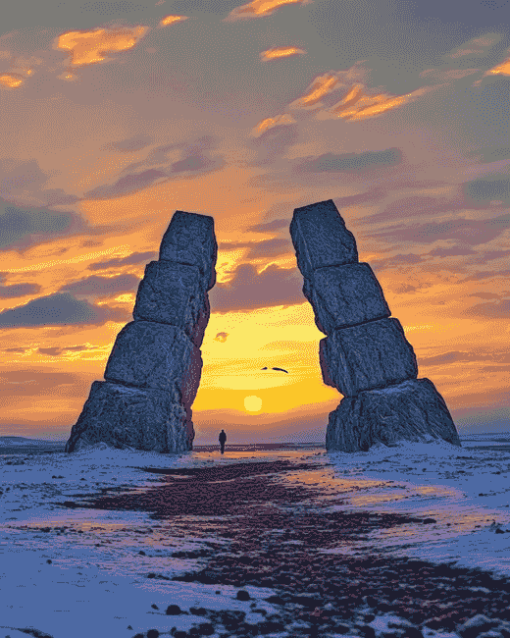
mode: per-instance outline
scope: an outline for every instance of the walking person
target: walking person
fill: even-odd
[[[225,431],[222,429],[219,435],[219,440],[221,452],[222,455],[224,452],[225,444],[227,437]]]

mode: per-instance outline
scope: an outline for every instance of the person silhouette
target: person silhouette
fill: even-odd
[[[224,452],[225,444],[227,437],[225,431],[222,429],[219,435],[219,440],[221,452],[223,454]]]

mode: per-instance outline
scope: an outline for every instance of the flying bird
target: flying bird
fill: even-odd
[[[272,370],[280,371],[284,372],[288,374],[289,372],[286,370],[282,368],[277,367],[273,367]],[[265,367],[260,370],[268,370],[268,367]]]

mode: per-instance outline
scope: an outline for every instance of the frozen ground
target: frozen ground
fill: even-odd
[[[399,625],[407,615],[426,637],[449,630],[444,605],[456,587],[468,592],[455,608],[450,627],[479,612],[502,616],[490,599],[497,587],[502,610],[510,601],[506,580],[510,575],[510,434],[462,436],[463,449],[438,444],[409,445],[357,454],[329,454],[322,448],[277,449],[229,448],[223,457],[211,448],[178,456],[100,449],[68,455],[57,445],[7,437],[0,437],[0,638],[26,636],[62,638],[174,635],[178,638],[195,635],[264,635],[371,636],[368,624],[376,636],[404,635],[387,624]],[[437,589],[443,573],[445,592],[423,609],[404,596],[425,581],[425,573]],[[433,570],[406,557],[452,567],[481,568],[492,577]],[[387,578],[371,590],[363,576],[363,565]],[[396,603],[391,588],[407,589]],[[168,606],[177,604],[183,613],[166,614]],[[445,619],[427,627],[422,620],[439,617]],[[458,606],[468,595],[474,598],[467,609]],[[329,574],[339,575],[336,590]]]

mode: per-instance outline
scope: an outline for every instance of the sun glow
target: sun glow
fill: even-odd
[[[254,395],[251,395],[244,398],[244,404],[246,411],[251,412],[259,412],[262,407],[262,401],[259,397]]]

